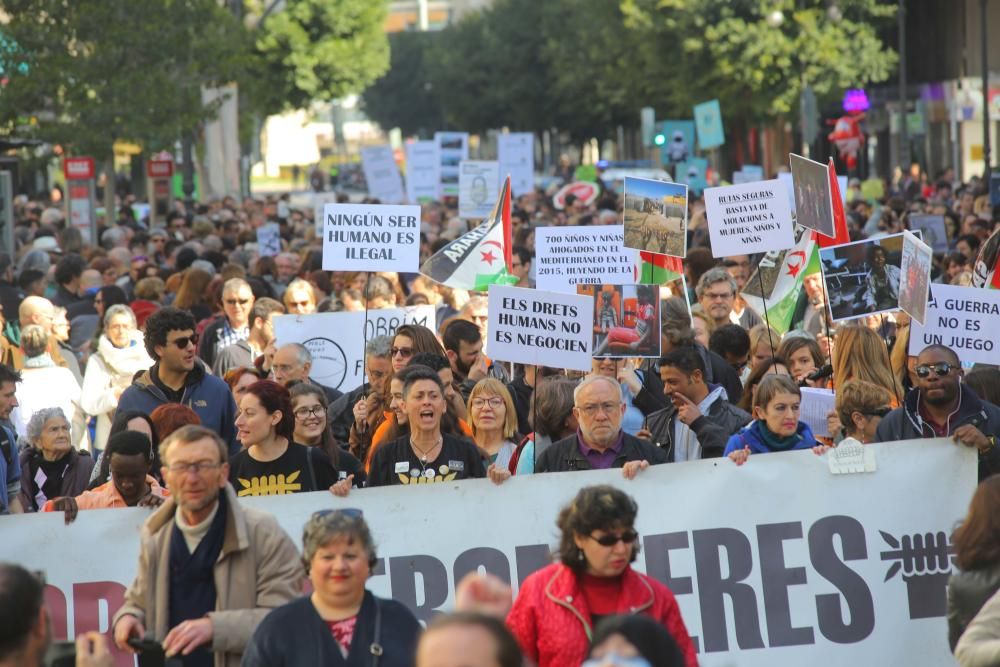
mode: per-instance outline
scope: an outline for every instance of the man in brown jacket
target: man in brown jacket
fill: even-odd
[[[217,434],[201,426],[186,426],[174,433],[159,446],[163,473],[172,497],[143,524],[138,573],[112,623],[117,646],[130,652],[129,639],[149,636],[161,642],[168,656],[181,655],[185,666],[236,667],[255,628],[270,610],[301,595],[303,579],[299,555],[293,543],[271,515],[241,506],[228,480],[227,446]]]

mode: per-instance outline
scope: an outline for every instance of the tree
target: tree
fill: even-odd
[[[362,98],[365,112],[370,119],[386,129],[398,127],[404,135],[427,137],[437,130],[444,128],[443,110],[432,84],[426,57],[437,35],[427,32],[398,32],[389,36],[390,64],[386,73],[365,90]]]
[[[289,109],[308,107],[312,101],[329,101],[353,93],[359,93],[387,69],[389,62],[388,44],[383,28],[388,6],[384,0],[285,0],[281,8],[263,17],[255,31],[253,53],[248,68],[250,75],[243,81],[249,92],[249,102],[255,110],[265,115]]]

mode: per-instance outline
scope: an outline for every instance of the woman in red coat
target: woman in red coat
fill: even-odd
[[[586,658],[595,625],[606,615],[643,613],[665,626],[682,650],[688,667],[697,667],[696,654],[673,594],[665,585],[629,567],[639,552],[634,524],[638,508],[632,497],[613,487],[602,485],[582,488],[572,503],[560,512],[557,523],[561,536],[558,552],[559,561],[530,575],[521,586],[506,622],[526,655],[540,667],[577,666]]]

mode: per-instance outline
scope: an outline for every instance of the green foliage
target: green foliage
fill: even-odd
[[[370,119],[386,128],[398,127],[405,135],[428,137],[435,131],[444,127],[443,113],[428,73],[425,55],[435,35],[427,32],[398,32],[389,36],[390,66],[386,73],[365,90],[362,100],[366,114]]]
[[[257,27],[250,66],[251,74],[245,82],[250,88],[250,101],[255,110],[267,114],[289,109],[306,107],[314,100],[328,101],[362,90],[386,71],[389,63],[388,44],[383,27],[387,12],[386,0],[286,0],[281,9],[270,14]]]
[[[140,142],[153,150],[167,146],[183,132],[195,126],[214,110],[200,108],[200,87],[234,80],[241,52],[242,28],[213,0],[151,0],[141,3],[142,11],[137,13],[135,0],[5,0],[4,9],[11,21],[3,29],[19,49],[0,51],[4,71],[10,72],[9,84],[0,92],[0,132],[35,135],[51,143],[60,143],[76,154],[109,155],[113,141],[121,139]],[[37,124],[24,125],[25,116],[37,118]]]

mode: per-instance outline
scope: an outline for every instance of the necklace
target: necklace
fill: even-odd
[[[428,449],[424,450],[416,445],[412,438],[410,440],[411,447],[416,450],[420,454],[419,458],[422,465],[425,467],[428,462],[429,455],[443,443],[443,437],[439,435],[436,442]]]

